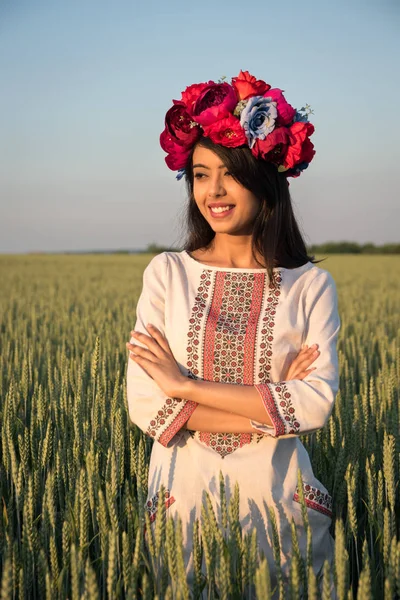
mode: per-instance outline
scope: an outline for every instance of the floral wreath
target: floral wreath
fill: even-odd
[[[181,95],[181,100],[173,100],[173,105],[165,115],[165,130],[160,134],[160,145],[167,154],[165,160],[169,169],[178,171],[177,179],[181,179],[184,175],[190,153],[194,145],[201,136],[209,137],[214,143],[233,148],[247,145],[255,157],[275,164],[278,170],[286,176],[297,177],[307,168],[315,154],[313,143],[309,139],[314,131],[314,126],[308,120],[308,115],[313,113],[309,105],[297,110],[287,102],[281,89],[272,87],[262,80],[258,80],[247,71],[241,71],[237,77],[233,77],[230,84],[224,81],[226,77],[222,77],[217,83],[213,81],[189,85]]]

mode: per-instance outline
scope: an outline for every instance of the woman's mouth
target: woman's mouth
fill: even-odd
[[[225,205],[227,206],[217,207],[209,207],[210,212],[213,218],[222,218],[226,217],[231,214],[232,214],[234,207],[234,205]]]

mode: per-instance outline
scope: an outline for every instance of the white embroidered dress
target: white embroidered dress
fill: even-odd
[[[332,505],[331,497],[325,487],[314,476],[308,454],[299,438],[324,426],[330,416],[338,387],[338,361],[336,345],[340,324],[335,283],[329,272],[309,262],[296,269],[274,268],[277,289],[270,287],[266,269],[223,268],[202,264],[184,252],[162,252],[153,258],[144,271],[142,292],[137,305],[135,330],[148,334],[145,325],[151,322],[165,335],[181,371],[188,377],[234,384],[255,386],[272,421],[273,428],[251,420],[254,434],[192,432],[182,428],[197,406],[195,402],[167,396],[137,363],[129,358],[127,373],[127,398],[130,419],[143,431],[154,439],[149,470],[147,509],[154,521],[161,483],[166,489],[167,516],[179,513],[182,520],[187,564],[191,562],[192,525],[195,518],[200,518],[204,488],[210,493],[217,515],[219,504],[219,472],[223,473],[229,501],[236,480],[240,487],[240,517],[243,533],[257,528],[259,544],[273,568],[268,506],[275,508],[282,551],[281,562],[284,572],[289,570],[291,545],[290,523],[293,517],[298,527],[300,550],[305,553],[306,542],[297,490],[297,469],[301,468],[313,542],[314,568],[319,571],[325,559],[332,560],[333,541],[329,533]],[[317,368],[303,380],[282,381],[283,375],[303,344],[319,343],[320,356],[311,364]],[[133,337],[130,342],[143,345]]]

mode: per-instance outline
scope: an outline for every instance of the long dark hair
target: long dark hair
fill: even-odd
[[[316,263],[320,261],[309,255],[293,211],[287,179],[283,174],[279,173],[275,165],[264,160],[257,160],[248,147],[229,148],[215,144],[208,137],[202,137],[194,147],[189,158],[185,172],[186,185],[188,194],[187,203],[183,210],[186,229],[186,236],[183,249],[189,252],[202,248],[208,248],[216,234],[198,208],[193,195],[193,153],[197,144],[211,150],[218,156],[235,179],[254,194],[260,201],[260,208],[254,222],[252,240],[252,250],[255,261],[262,267],[266,268],[270,282],[274,282],[273,267],[297,268],[309,262]],[[264,265],[260,264],[255,255],[255,249],[264,259]]]

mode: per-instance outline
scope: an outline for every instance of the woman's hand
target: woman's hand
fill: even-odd
[[[301,349],[296,357],[291,364],[287,373],[286,377],[283,379],[287,380],[298,379],[303,380],[307,375],[313,371],[317,367],[308,368],[310,364],[316,360],[320,353],[317,349],[319,344],[313,344],[310,348],[306,345]]]
[[[138,341],[148,347],[146,348],[127,342],[126,346],[130,351],[130,358],[140,366],[159,386],[164,393],[169,397],[179,397],[179,390],[183,384],[187,379],[181,372],[177,363],[173,355],[168,342],[164,335],[153,325],[147,323],[146,328],[149,332],[150,336],[140,332],[131,331],[131,336],[137,338]]]

